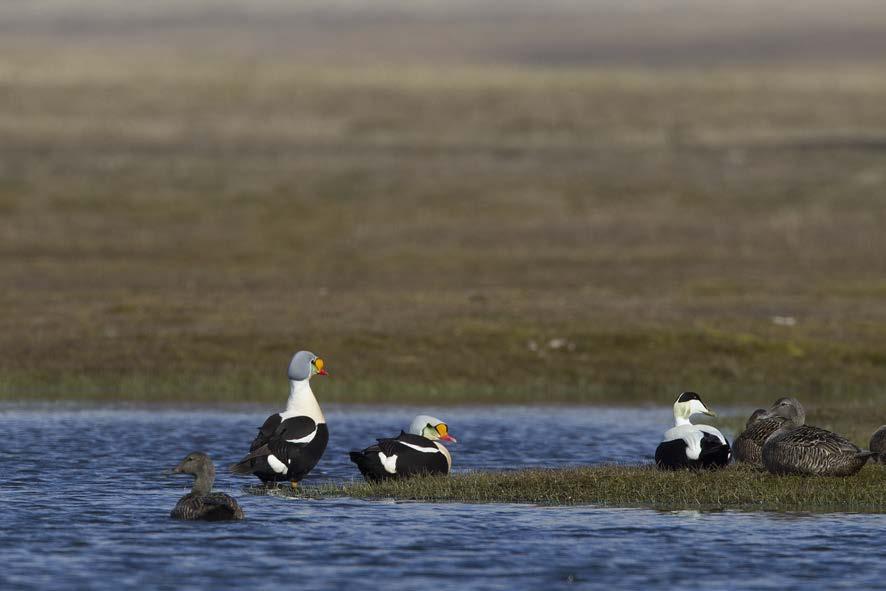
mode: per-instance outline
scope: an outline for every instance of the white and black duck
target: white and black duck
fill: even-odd
[[[310,386],[310,380],[315,375],[328,375],[322,359],[309,351],[300,351],[294,355],[289,366],[290,395],[285,410],[269,417],[260,428],[250,447],[250,453],[231,467],[233,473],[242,475],[253,474],[265,483],[290,482],[293,487],[313,469],[325,451],[329,436],[325,418]]]
[[[449,474],[452,463],[450,452],[439,441],[457,442],[449,433],[447,424],[437,418],[426,415],[419,415],[412,421],[408,432],[403,431],[395,438],[377,439],[378,443],[363,450],[350,452],[350,460],[355,463],[366,480],[372,482],[398,478],[406,478],[420,474]]]
[[[876,454],[872,459],[880,463],[886,463],[886,424],[878,428],[872,436],[869,443],[869,449]]]
[[[762,449],[762,460],[765,467],[770,473],[783,475],[787,474],[829,476],[849,476],[857,473],[872,456],[877,454],[861,449],[846,438],[835,433],[815,426],[797,424],[792,421],[787,421],[776,431],[766,439]]]
[[[788,421],[792,421],[799,426],[805,424],[805,409],[797,399],[792,397],[784,397],[775,401],[768,410],[757,409],[749,420],[744,431],[735,438],[732,447],[734,459],[738,462],[742,462],[763,469],[762,448],[767,438]]]
[[[691,392],[682,392],[674,404],[673,409],[675,426],[664,433],[663,439],[656,450],[655,459],[657,466],[664,469],[679,469],[684,468],[703,469],[718,468],[728,464],[731,457],[730,446],[720,431],[708,425],[690,423],[690,416],[700,413],[712,416],[716,415],[703,404],[698,394]]]
[[[194,475],[195,479],[191,492],[180,499],[170,514],[171,518],[186,520],[205,520],[209,521],[240,520],[244,518],[244,514],[237,501],[225,493],[211,492],[215,477],[215,470],[213,462],[204,452],[191,452],[172,471],[173,473]]]

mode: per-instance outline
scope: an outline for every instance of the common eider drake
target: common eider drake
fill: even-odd
[[[267,484],[288,480],[293,488],[313,469],[325,451],[328,442],[329,434],[324,416],[310,386],[310,379],[315,375],[328,375],[322,359],[309,351],[300,351],[293,356],[289,368],[290,394],[285,411],[270,416],[260,428],[250,447],[250,453],[230,468],[234,474],[253,474]]]
[[[186,520],[206,520],[211,521],[234,520],[240,520],[244,518],[244,514],[237,501],[225,493],[211,492],[215,477],[215,470],[213,462],[204,452],[191,452],[172,471],[173,473],[194,475],[195,479],[191,492],[181,497],[170,514],[171,518]]]
[[[439,441],[457,442],[449,433],[447,424],[437,418],[426,415],[418,415],[412,422],[407,433],[403,431],[395,438],[377,439],[378,443],[363,450],[350,452],[350,460],[355,463],[366,480],[372,482],[398,478],[406,478],[419,474],[449,474],[452,463],[450,453]]]
[[[863,450],[844,437],[824,429],[808,425],[799,425],[791,421],[786,421],[771,435],[766,439],[762,449],[762,462],[766,469],[773,474],[788,474],[830,476],[849,476],[857,473],[872,456],[877,455],[872,452]]]
[[[877,431],[875,431],[870,440],[869,445],[870,451],[876,454],[872,459],[880,463],[886,463],[886,425],[882,425]]]
[[[805,409],[797,399],[792,397],[784,397],[775,401],[772,406],[761,414],[759,408],[748,422],[744,431],[735,438],[732,446],[734,458],[737,462],[742,462],[763,469],[762,456],[762,447],[768,437],[782,426],[786,421],[792,421],[798,425],[803,425],[805,421]]]
[[[665,432],[663,439],[656,450],[655,459],[657,466],[663,469],[693,468],[698,469],[717,468],[727,465],[731,456],[729,444],[720,431],[713,427],[701,424],[697,425],[690,423],[690,417],[694,414],[701,413],[711,416],[716,415],[703,404],[698,394],[691,392],[682,392],[674,404],[673,411],[676,426]]]

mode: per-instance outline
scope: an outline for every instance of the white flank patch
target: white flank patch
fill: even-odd
[[[273,455],[268,455],[267,459],[270,466],[276,473],[282,474],[287,472],[287,466],[279,460]]]
[[[436,446],[431,448],[422,447],[402,441],[398,441],[397,443],[421,452],[426,453],[440,453]]]
[[[398,458],[399,457],[395,454],[389,457],[382,452],[378,452],[379,458],[383,467],[388,473],[392,474],[396,474],[396,463]]]
[[[307,443],[313,440],[316,435],[317,431],[316,429],[306,436],[302,438],[290,439],[285,440],[289,443],[294,444],[303,443]]]

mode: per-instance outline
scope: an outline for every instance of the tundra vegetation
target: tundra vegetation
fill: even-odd
[[[886,199],[886,81],[869,45],[881,43],[882,10],[851,23],[856,35],[830,43],[822,23],[854,19],[853,12],[815,2],[793,28],[766,28],[751,13],[695,27],[695,45],[682,43],[680,25],[625,37],[595,15],[513,16],[508,29],[478,16],[339,21],[334,35],[322,35],[329,22],[300,13],[256,16],[246,28],[184,7],[176,26],[138,16],[71,14],[48,29],[26,10],[4,15],[0,43],[0,330],[0,394],[3,398],[275,403],[285,398],[285,365],[294,349],[308,347],[325,357],[332,377],[315,388],[324,402],[669,404],[681,389],[699,390],[712,405],[761,406],[790,393],[810,406],[810,422],[849,430],[858,443],[886,419]],[[497,33],[531,24],[535,35],[519,45]],[[781,58],[751,53],[734,56],[735,47],[766,48]],[[223,48],[206,42],[231,28]],[[433,43],[440,26],[451,33],[446,44]]]

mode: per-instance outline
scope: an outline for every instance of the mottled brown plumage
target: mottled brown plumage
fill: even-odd
[[[195,478],[191,493],[183,496],[178,502],[170,514],[171,518],[186,520],[201,520],[214,521],[243,519],[244,515],[236,500],[224,493],[212,493],[211,489],[215,479],[215,468],[210,458],[202,452],[191,452],[173,471],[174,473],[193,474]]]
[[[875,431],[870,440],[869,447],[870,451],[877,454],[871,459],[880,463],[886,463],[886,425],[882,425],[877,431]]]
[[[771,417],[764,419],[759,419],[750,425],[740,434],[735,438],[732,448],[735,461],[750,464],[756,467],[763,468],[762,459],[762,448],[767,438],[778,430],[788,419],[780,417]]]
[[[848,476],[857,473],[873,454],[862,450],[846,438],[824,429],[807,425],[798,426],[788,422],[766,440],[762,450],[763,463],[767,470],[774,474],[789,474],[831,476]]]
[[[787,422],[792,420],[796,424],[802,425],[805,421],[805,410],[797,398],[785,397],[775,401],[768,411],[757,409],[748,420],[744,431],[735,438],[732,448],[734,461],[746,463],[761,469],[765,468],[762,461],[762,447],[767,439]]]

